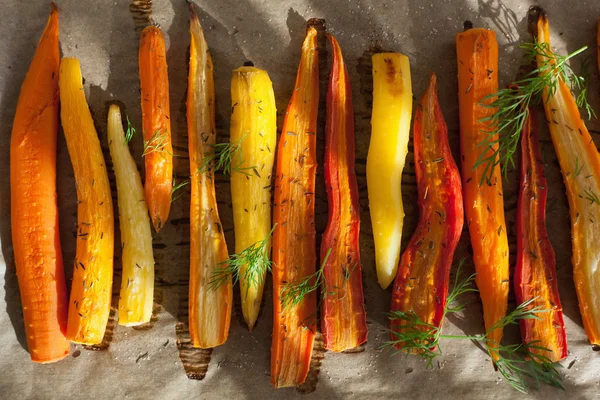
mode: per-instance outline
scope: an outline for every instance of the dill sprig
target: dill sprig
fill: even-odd
[[[433,359],[442,354],[439,344],[440,339],[459,339],[477,341],[483,344],[489,355],[496,359],[495,365],[499,372],[510,385],[520,392],[527,393],[529,389],[539,390],[541,383],[563,389],[561,382],[562,378],[558,370],[561,366],[539,352],[552,352],[547,348],[540,346],[535,342],[506,345],[495,343],[490,337],[492,332],[512,324],[518,324],[520,320],[531,319],[540,319],[539,314],[550,311],[539,307],[532,307],[535,297],[521,304],[514,310],[498,321],[483,335],[442,335],[440,328],[422,321],[414,312],[393,312],[388,315],[391,320],[399,320],[403,322],[398,331],[391,331],[393,339],[385,343],[382,347],[388,347],[394,350],[394,353],[415,354],[427,361],[427,368],[433,368]],[[465,293],[478,290],[471,285],[475,275],[471,275],[460,283],[456,283],[448,297],[448,301],[444,313],[444,317],[451,313],[464,310],[465,304],[456,304],[457,297]],[[400,344],[401,349],[395,349]],[[457,270],[457,279],[459,274]]]
[[[159,129],[146,141],[144,141],[144,150],[142,156],[144,157],[154,152],[160,152],[167,151],[166,146],[168,143],[168,131]]]
[[[406,355],[415,354],[427,361],[427,368],[432,368],[434,359],[441,354],[441,350],[439,346],[439,341],[441,337],[441,328],[423,321],[418,317],[414,311],[405,312],[396,310],[387,314],[389,319],[399,321],[401,324],[397,330],[390,330],[393,339],[384,343],[381,347],[386,347],[393,349],[394,353],[402,353]],[[463,278],[462,269],[466,260],[464,258],[459,261],[452,290],[448,295],[447,301],[442,320],[449,314],[462,311],[466,308],[467,303],[457,303],[458,297],[469,292],[476,292],[477,290],[473,285],[475,273]]]
[[[301,303],[307,295],[317,290],[324,282],[324,267],[329,257],[332,250],[333,249],[329,248],[323,261],[319,269],[314,273],[301,279],[300,281],[293,283],[288,283],[282,286],[280,293],[282,307],[284,310],[295,307]],[[328,294],[324,293],[324,297]]]
[[[183,195],[183,192],[178,193],[177,197],[173,197],[173,195],[185,186],[189,184],[191,182],[188,180],[183,181],[178,184],[176,184],[176,180],[174,177],[173,180],[171,194],[171,204]]]
[[[233,284],[241,280],[246,281],[246,297],[250,287],[258,287],[264,283],[266,272],[271,270],[273,263],[269,258],[269,242],[277,223],[275,223],[271,230],[265,238],[254,243],[239,253],[231,255],[229,259],[218,264],[218,268],[213,271],[209,283],[209,289],[216,290],[231,279]]]
[[[585,51],[587,46],[581,48],[566,56],[555,55],[549,44],[535,40],[533,43],[526,43],[520,46],[526,53],[527,58],[534,63],[538,56],[544,59],[543,64],[509,87],[487,96],[481,100],[480,105],[487,108],[496,108],[495,113],[478,121],[487,122],[493,127],[491,131],[486,132],[487,137],[478,144],[482,151],[473,168],[484,167],[480,185],[486,182],[490,183],[495,167],[500,163],[504,177],[508,174],[509,166],[515,168],[514,155],[517,149],[521,133],[529,112],[529,105],[538,104],[542,99],[544,90],[548,89],[546,101],[555,94],[560,80],[568,84],[572,91],[578,90],[580,94],[576,97],[577,105],[587,111],[589,116],[595,115],[587,100],[587,78],[576,74],[568,63],[569,60]]]
[[[584,188],[585,199],[589,200],[591,205],[595,203],[600,205],[600,196],[597,196],[599,195],[591,190],[585,189]]]
[[[242,143],[246,136],[246,133],[235,142],[211,144],[213,151],[206,152],[202,160],[202,164],[196,173],[205,173],[211,170],[215,172],[221,169],[225,175],[230,175],[232,171],[239,172],[248,176],[252,175],[247,170],[256,170],[256,166],[242,167],[244,161],[242,158],[240,153],[240,160],[238,164],[232,167],[233,160],[236,154],[242,150]]]
[[[131,141],[136,131],[133,125],[130,121],[128,116],[126,116],[127,126],[127,128],[125,136],[125,141],[128,145]]]

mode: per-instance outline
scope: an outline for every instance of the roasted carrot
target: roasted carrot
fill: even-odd
[[[56,148],[58,128],[58,77],[60,57],[58,43],[58,8],[52,3],[51,13],[22,86],[13,123],[10,151],[11,207],[12,241],[23,310],[28,349],[33,362],[47,363],[58,361],[69,354],[69,343],[65,337],[67,321],[67,294],[60,241],[56,195]]]
[[[122,248],[122,270],[121,287],[118,308],[118,321],[120,325],[131,326],[142,324],[150,321],[152,315],[154,287],[154,263],[151,225],[140,176],[135,162],[129,151],[127,138],[123,129],[120,108],[117,104],[112,104],[109,109],[107,127],[109,148],[116,180],[118,199],[118,206]]]
[[[556,83],[555,89],[546,86],[542,97],[552,139],[558,158],[563,176],[569,203],[571,224],[573,275],[583,322],[589,341],[594,345],[600,345],[600,270],[598,264],[600,257],[600,224],[600,155],[580,115],[576,102],[568,86],[559,73],[553,78]],[[538,8],[539,12],[537,19],[537,43],[544,46],[544,51],[538,52],[537,58],[538,70],[545,74],[556,72],[551,69],[543,66],[554,65],[556,59],[550,43],[549,21],[544,11]]]
[[[450,271],[455,250],[461,235],[464,219],[462,189],[459,172],[449,147],[447,127],[437,97],[437,80],[435,74],[431,73],[428,87],[420,101],[414,117],[414,156],[418,193],[418,201],[420,213],[418,226],[401,258],[398,273],[395,280],[391,310],[406,313],[413,313],[430,328],[434,326],[441,329],[445,313]],[[399,332],[409,321],[392,318],[390,338],[394,340],[394,332]],[[396,345],[396,349],[402,349],[402,341]]]
[[[73,342],[91,345],[100,343],[103,338],[110,310],[112,290],[114,240],[114,227],[112,197],[105,162],[96,130],[86,101],[79,61],[74,58],[63,58],[60,65],[59,82],[61,109],[61,120],[75,176],[78,207],[78,221],[76,242],[76,251],[68,314],[67,338]]]
[[[354,118],[351,87],[349,77],[338,41],[331,35],[327,35],[332,46],[332,65],[327,96],[327,111],[325,145],[324,169],[329,208],[329,216],[328,223],[321,242],[321,261],[323,266],[324,280],[321,326],[326,349],[338,352],[354,348],[366,341],[368,332],[364,307],[359,241],[360,225],[360,208],[357,181],[355,171]]]
[[[462,173],[465,215],[469,229],[476,275],[476,283],[481,296],[486,332],[496,322],[506,316],[509,286],[509,254],[505,221],[501,173],[499,165],[492,166],[492,171],[485,170],[482,166],[475,167],[482,154],[492,153],[498,144],[486,149],[479,145],[486,140],[495,140],[498,135],[491,135],[495,127],[487,118],[494,114],[496,108],[488,106],[492,99],[486,100],[486,96],[494,94],[498,91],[498,47],[494,30],[481,29],[468,29],[456,36],[458,63],[458,87]],[[498,328],[489,334],[490,343],[500,344],[503,329]],[[492,357],[496,360],[498,355],[492,350]]]
[[[555,254],[546,233],[546,204],[548,189],[538,142],[537,122],[530,109],[521,134],[521,173],[517,215],[517,260],[514,275],[515,294],[517,305],[531,300],[531,307],[549,311],[537,314],[537,318],[520,320],[521,335],[524,342],[550,350],[542,351],[534,347],[530,350],[557,362],[568,356],[566,334],[556,276]]]
[[[243,316],[251,331],[258,317],[269,260],[270,251],[271,213],[271,182],[275,153],[277,131],[275,98],[271,81],[267,72],[251,66],[243,66],[233,71],[231,86],[232,108],[230,138],[231,146],[237,146],[232,158],[232,164],[236,170],[231,171],[231,188],[235,235],[235,253],[241,255],[237,260],[241,262],[238,272]]]
[[[276,173],[274,191],[274,211],[273,220],[276,225],[273,236],[273,327],[271,357],[271,382],[276,388],[294,386],[304,382],[308,373],[315,333],[316,292],[309,293],[295,306],[285,308],[282,299],[282,291],[286,284],[299,281],[315,273],[316,251],[314,217],[314,198],[316,167],[316,127],[319,98],[317,30],[309,24],[304,42],[294,90],[287,110],[278,144]]]
[[[168,217],[171,203],[173,172],[173,154],[171,138],[169,91],[168,74],[166,59],[164,38],[161,29],[155,26],[149,26],[142,31],[140,39],[139,58],[139,66],[141,93],[142,127],[144,139],[145,179],[144,187],[146,200],[154,228],[158,231],[163,227]]]
[[[216,137],[214,113],[215,98],[214,93],[213,64],[194,5],[190,3],[190,31],[191,37],[187,103],[187,113],[191,182],[190,227],[190,276],[189,299],[189,325],[192,347],[210,348],[223,344],[228,336],[233,298],[231,278],[217,288],[211,288],[209,283],[214,272],[219,268],[219,263],[228,260],[228,253],[223,231],[219,216],[214,184],[214,173],[212,168],[205,170],[201,169],[205,155],[214,151],[213,147]]]
[[[373,55],[373,93],[372,130],[367,159],[367,177],[369,204],[375,247],[375,258],[378,281],[381,287],[385,289],[392,283],[396,275],[400,256],[404,211],[401,190],[401,180],[407,152],[412,110],[412,91],[409,58],[399,53],[380,53]]]

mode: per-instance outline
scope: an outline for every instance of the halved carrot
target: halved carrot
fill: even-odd
[[[286,114],[278,144],[274,197],[274,211],[273,220],[275,227],[273,238],[273,328],[271,354],[271,382],[276,388],[294,386],[304,382],[308,373],[315,333],[316,292],[309,293],[298,305],[283,308],[281,292],[286,284],[302,280],[315,272],[316,254],[314,215],[314,200],[316,165],[316,131],[319,96],[317,30],[309,25],[302,49],[302,53],[294,90]]]
[[[472,245],[477,284],[482,302],[486,332],[499,320],[506,315],[509,287],[509,253],[505,221],[501,173],[499,165],[495,166],[490,175],[482,167],[474,168],[482,151],[491,154],[494,148],[484,149],[479,145],[486,139],[491,140],[489,134],[495,128],[486,118],[494,114],[495,108],[487,106],[481,103],[484,98],[497,92],[498,88],[498,47],[494,31],[480,28],[467,30],[456,35],[458,63],[458,87],[463,188],[464,194],[464,209]],[[488,337],[492,343],[499,344],[502,337],[502,328],[497,328]],[[492,358],[497,359],[497,353],[492,351]]]
[[[35,54],[21,89],[12,130],[10,150],[11,198],[11,219],[14,254],[21,297],[28,347],[32,361],[46,363],[57,361],[69,354],[69,343],[65,337],[67,321],[67,295],[58,224],[58,212],[56,198],[56,145],[58,129],[58,76],[60,55],[58,44],[58,8],[51,2],[51,13]]]
[[[79,61],[74,58],[63,58],[60,65],[59,84],[61,107],[61,120],[75,176],[77,193],[78,211],[78,222],[76,242],[76,252],[68,315],[67,338],[76,343],[91,345],[100,343],[103,338],[109,315],[112,291],[114,240],[114,227],[112,197],[105,162],[96,130],[86,101]]]
[[[146,201],[154,227],[158,232],[167,221],[170,210],[172,190],[173,170],[173,154],[171,138],[169,91],[168,74],[166,59],[164,38],[161,29],[155,26],[149,26],[142,31],[140,39],[139,58],[139,64],[141,95],[142,126],[144,141],[145,177],[144,187]]]
[[[200,348],[210,348],[223,344],[228,336],[233,298],[231,275],[226,282],[217,288],[211,287],[210,283],[221,262],[228,260],[227,246],[219,216],[214,184],[214,174],[212,168],[202,169],[205,154],[213,153],[216,137],[214,111],[215,100],[212,61],[194,5],[190,3],[190,31],[191,37],[189,75],[187,99],[187,113],[191,184],[190,227],[190,275],[189,298],[189,327],[192,346]]]
[[[561,169],[569,203],[571,226],[573,277],[584,327],[590,343],[594,345],[600,345],[600,270],[598,266],[600,262],[600,208],[600,154],[581,116],[576,102],[568,85],[561,76],[556,75],[556,88],[545,87],[542,97],[551,136]],[[545,53],[538,53],[537,60],[538,70],[542,69],[542,73],[553,73],[552,69],[542,67],[546,65],[553,65],[556,61],[550,42],[549,21],[545,12],[538,8],[530,10],[538,13],[535,23],[537,28],[536,41],[545,48]]]
[[[327,96],[327,109],[324,168],[329,207],[329,217],[327,227],[322,237],[321,250],[321,260],[323,264],[324,282],[321,325],[326,349],[338,352],[354,348],[367,341],[368,332],[364,304],[359,242],[360,226],[360,210],[358,189],[355,171],[354,117],[350,79],[343,59],[341,49],[337,41],[332,35],[328,34],[332,49],[332,65]]]
[[[107,126],[109,147],[115,175],[118,198],[118,206],[122,248],[122,254],[121,258],[122,270],[121,287],[118,308],[118,324],[128,326],[133,326],[149,322],[152,316],[154,287],[154,261],[152,245],[152,230],[140,176],[135,162],[129,151],[128,143],[123,129],[120,108],[117,104],[112,104],[109,109]]]
[[[462,190],[459,172],[449,147],[447,128],[437,97],[437,77],[431,72],[429,86],[418,104],[414,119],[414,158],[418,188],[419,220],[417,228],[401,258],[399,269],[395,280],[391,310],[406,313],[413,313],[427,325],[427,331],[432,327],[441,328],[446,310],[450,271],[455,250],[461,235],[464,221]],[[390,325],[390,339],[395,340],[395,335],[412,322],[406,320],[392,319]],[[406,342],[400,342],[395,348],[402,349]]]
[[[517,214],[517,261],[514,274],[515,297],[518,305],[530,300],[532,309],[537,307],[548,312],[538,313],[537,318],[519,320],[523,343],[534,344],[532,352],[547,357],[556,362],[566,358],[568,354],[565,328],[556,275],[555,255],[546,231],[546,204],[548,189],[538,139],[537,121],[530,108],[521,133],[521,175]],[[550,350],[550,352],[534,348],[538,346]]]

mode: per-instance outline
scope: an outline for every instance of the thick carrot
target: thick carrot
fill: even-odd
[[[358,189],[355,171],[354,118],[350,80],[338,42],[332,35],[328,35],[332,50],[332,66],[327,97],[327,109],[324,168],[329,207],[329,220],[322,238],[321,249],[321,258],[323,265],[324,283],[321,326],[326,349],[338,352],[354,348],[367,341],[367,327],[363,293],[359,243],[360,223],[360,210]]]
[[[112,197],[105,162],[96,130],[86,101],[79,61],[73,58],[63,58],[60,65],[59,84],[61,107],[61,120],[75,176],[77,193],[78,211],[78,222],[76,242],[76,253],[69,305],[67,332],[67,338],[76,343],[92,345],[102,342],[109,315],[112,292],[114,239],[114,227]]]
[[[230,143],[239,143],[240,148],[233,156],[232,164],[241,170],[232,171],[231,180],[232,205],[235,231],[235,252],[239,254],[267,238],[271,230],[271,185],[277,133],[275,97],[271,81],[267,72],[250,66],[243,66],[233,71],[231,86],[232,108],[230,138]],[[243,316],[251,331],[259,315],[267,268],[256,268],[261,265],[249,263],[240,268],[240,290]],[[268,259],[270,254],[270,242],[262,248],[263,257]]]
[[[22,302],[27,342],[32,361],[46,363],[57,361],[69,355],[69,343],[65,337],[67,321],[67,295],[59,233],[56,194],[56,145],[58,129],[58,75],[60,58],[58,43],[58,10],[52,2],[52,11],[21,89],[12,130],[10,150],[11,211],[12,236],[15,261]]]
[[[228,336],[233,298],[231,276],[225,283],[217,288],[211,288],[209,284],[220,263],[228,260],[228,253],[223,231],[219,216],[214,184],[214,174],[212,168],[202,170],[203,160],[206,154],[213,152],[216,138],[214,111],[215,100],[212,61],[194,5],[190,4],[191,19],[190,24],[191,41],[190,50],[190,61],[187,100],[187,113],[191,182],[190,227],[190,276],[189,299],[189,329],[193,347],[210,348],[223,344]]]
[[[271,383],[278,388],[298,385],[305,381],[309,368],[315,333],[316,293],[311,291],[297,306],[283,308],[281,293],[285,284],[299,281],[315,272],[316,252],[314,218],[314,198],[316,165],[316,128],[319,97],[317,35],[317,30],[309,25],[302,49],[302,53],[294,90],[286,114],[278,145],[274,197],[274,211],[273,220],[276,225],[273,237],[273,327],[271,357]]]
[[[465,215],[469,229],[476,273],[476,282],[481,296],[486,332],[495,323],[506,315],[509,287],[509,253],[505,221],[501,173],[499,165],[495,166],[488,178],[482,181],[482,177],[488,175],[483,167],[474,168],[482,150],[491,155],[492,147],[486,150],[478,145],[488,138],[494,127],[489,120],[482,121],[496,112],[494,108],[481,103],[486,96],[496,93],[498,89],[498,48],[495,33],[487,29],[470,29],[456,35],[458,63],[458,87],[462,170]],[[499,344],[503,333],[500,327],[489,334],[490,343]],[[497,354],[493,351],[492,357],[497,360]]]
[[[142,31],[140,39],[139,58],[139,64],[141,95],[142,125],[144,140],[145,176],[144,190],[146,200],[154,228],[159,231],[166,222],[170,211],[173,177],[173,154],[171,138],[168,72],[166,60],[164,37],[159,27],[149,26]]]
[[[600,270],[598,266],[600,259],[600,226],[598,222],[600,218],[600,154],[581,117],[575,100],[568,86],[559,74],[555,78],[557,82],[555,89],[545,88],[542,97],[553,143],[556,151],[563,176],[569,203],[571,222],[572,252],[573,276],[584,326],[590,343],[594,345],[600,345]],[[540,9],[533,9],[539,11],[537,22],[537,42],[545,46],[545,56],[540,52],[537,58],[538,68],[556,62],[550,43],[549,21],[544,11]],[[552,68],[544,68],[545,73],[552,73]]]
[[[542,351],[535,348],[531,350],[554,361],[559,361],[568,356],[566,333],[556,277],[555,255],[546,231],[546,204],[548,189],[539,147],[537,123],[531,109],[521,132],[521,175],[517,217],[517,262],[514,274],[515,297],[518,305],[530,300],[532,306],[549,312],[538,313],[537,318],[520,320],[522,338],[525,343],[533,343],[537,346],[544,347],[552,352]]]
[[[460,175],[449,146],[447,128],[437,97],[437,78],[432,72],[428,88],[419,102],[414,119],[414,158],[416,173],[420,214],[417,228],[407,248],[402,256],[394,285],[391,311],[413,312],[425,323],[441,328],[445,312],[451,266],[455,250],[461,235],[464,221],[462,190]],[[400,332],[403,325],[407,325],[407,321],[392,319],[390,337],[394,340],[394,332]],[[396,348],[402,349],[402,342]]]

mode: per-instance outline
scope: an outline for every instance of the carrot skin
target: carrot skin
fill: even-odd
[[[546,230],[546,203],[548,190],[538,141],[537,121],[532,115],[532,110],[529,110],[529,116],[524,124],[521,136],[521,167],[520,190],[517,209],[517,262],[514,274],[515,297],[518,304],[534,299],[531,307],[539,307],[549,312],[537,314],[539,319],[520,319],[521,336],[525,343],[536,342],[535,345],[550,349],[551,353],[535,349],[531,350],[556,362],[566,358],[568,354],[565,328],[556,275],[555,255]]]
[[[499,320],[506,316],[509,287],[509,253],[504,212],[504,206],[500,165],[494,166],[491,178],[482,182],[482,178],[486,172],[483,166],[475,167],[477,160],[484,150],[479,144],[484,140],[489,138],[489,133],[495,129],[489,120],[483,120],[495,113],[496,109],[481,103],[485,97],[496,93],[498,89],[498,47],[495,33],[489,29],[473,29],[457,34],[458,78],[458,89],[463,189],[465,217],[469,229],[476,275],[475,279],[483,305],[483,313],[486,332]],[[491,343],[499,344],[502,337],[502,328],[497,328],[489,336]],[[497,354],[492,350],[492,358],[497,360]],[[486,155],[490,155],[493,149],[488,149]]]
[[[166,60],[164,37],[159,27],[149,26],[142,31],[140,39],[139,60],[141,95],[142,125],[145,147],[144,153],[145,163],[145,180],[144,187],[146,200],[155,230],[159,231],[167,221],[170,210],[173,178],[173,153],[171,136],[168,72]]]
[[[360,225],[360,210],[358,190],[355,169],[354,118],[350,80],[338,42],[332,35],[327,35],[332,46],[332,66],[327,97],[327,111],[324,166],[324,170],[329,209],[329,217],[327,226],[322,238],[321,249],[321,262],[326,261],[323,265],[325,287],[323,291],[321,327],[326,349],[338,352],[354,348],[367,341],[367,332],[363,293],[359,243]]]
[[[304,382],[308,373],[315,333],[316,292],[309,293],[299,305],[283,310],[281,300],[281,291],[285,284],[299,281],[315,272],[316,256],[314,214],[314,194],[316,167],[316,127],[319,98],[317,32],[314,27],[309,26],[302,48],[302,54],[294,90],[286,114],[278,144],[276,173],[274,191],[274,210],[273,221],[276,225],[273,235],[273,328],[271,354],[271,382],[276,388],[294,386]]]
[[[414,157],[418,190],[419,220],[416,230],[402,256],[394,285],[391,311],[413,312],[423,321],[438,328],[442,326],[448,291],[449,277],[454,253],[461,235],[464,221],[462,188],[460,175],[449,146],[447,128],[437,97],[437,81],[435,75],[431,72],[429,86],[420,101],[415,114],[414,123]],[[401,332],[402,321],[393,319],[390,324],[390,338],[394,339],[393,332]],[[403,347],[401,343],[396,346],[397,350]]]
[[[58,109],[59,35],[58,10],[52,2],[51,13],[28,72],[22,85],[12,130],[10,149],[11,213],[12,237],[17,274],[21,296],[28,348],[33,362],[48,363],[57,361],[69,355],[70,345],[66,338],[67,312],[67,294],[59,232],[56,187],[56,154],[58,126]]]

